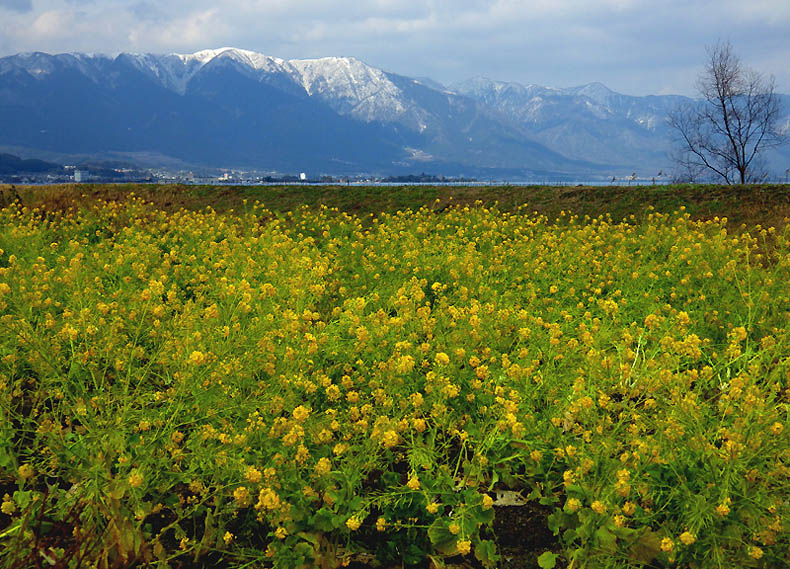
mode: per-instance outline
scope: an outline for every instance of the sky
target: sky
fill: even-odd
[[[181,53],[230,46],[288,59],[351,55],[375,67],[412,77],[428,77],[447,85],[481,75],[496,80],[564,88],[598,81],[619,92],[632,95],[669,94],[695,95],[696,79],[703,67],[707,47],[721,40],[729,41],[744,64],[775,78],[777,91],[790,94],[790,0],[424,0],[302,0],[298,1],[276,0],[0,0],[0,57],[28,51],[114,53],[124,52]]]

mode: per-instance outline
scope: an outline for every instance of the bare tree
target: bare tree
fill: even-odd
[[[702,100],[679,107],[669,114],[669,124],[678,132],[680,149],[670,157],[683,171],[698,173],[705,171],[717,175],[727,183],[751,183],[761,181],[766,177],[757,158],[764,149],[782,144],[787,139],[779,132],[777,122],[781,116],[780,100],[775,91],[774,77],[766,78],[756,71],[743,66],[727,41],[708,49],[709,58],[705,69],[699,78],[697,86]]]

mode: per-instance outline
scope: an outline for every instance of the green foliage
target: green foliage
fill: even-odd
[[[538,562],[539,566],[543,569],[554,569],[558,555],[548,551],[547,551],[538,556]]]
[[[163,212],[138,199],[53,214],[12,205],[0,211],[0,440],[0,565],[11,567],[43,559],[55,566],[76,567],[80,560],[104,566],[224,561],[234,566],[335,567],[354,560],[416,566],[472,555],[487,568],[502,565],[493,528],[500,491],[511,490],[546,511],[555,542],[533,546],[541,568],[561,561],[593,568],[641,564],[711,567],[779,564],[790,544],[789,505],[790,319],[788,230],[762,229],[732,235],[725,221],[696,222],[683,212],[618,223],[608,216],[585,220],[564,214],[555,222],[532,214],[474,207],[399,212],[370,220],[323,208],[278,214],[253,203],[243,213]]]

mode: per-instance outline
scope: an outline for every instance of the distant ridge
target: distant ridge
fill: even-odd
[[[479,78],[446,87],[426,78],[415,79],[383,71],[352,57],[287,60],[237,48],[225,47],[186,54],[123,54],[116,55],[26,53],[0,59],[0,146],[85,155],[158,156],[163,160],[218,167],[249,167],[276,172],[310,171],[331,174],[368,173],[398,175],[421,171],[431,174],[532,178],[548,176],[591,177],[667,171],[671,134],[664,123],[667,111],[685,98],[674,96],[632,97],[615,93],[599,82],[562,90]]]
[[[14,155],[6,153],[0,153],[0,175],[27,173],[36,173],[56,171],[60,171],[63,169],[61,165],[36,159],[23,159]]]

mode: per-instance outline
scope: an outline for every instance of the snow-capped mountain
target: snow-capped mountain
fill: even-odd
[[[381,71],[353,58],[329,58],[289,61],[239,49],[225,48],[186,54],[121,54],[114,57],[86,54],[24,54],[0,59],[0,146],[77,153],[151,153],[207,165],[248,166],[274,170],[311,169],[330,173],[353,172],[397,172],[476,173],[506,169],[521,177],[536,172],[595,172],[598,166],[571,160],[523,136],[519,130],[492,117],[469,97],[436,89],[416,80]]]
[[[418,130],[427,128],[425,122],[431,118],[409,96],[407,92],[393,82],[396,77],[379,69],[372,67],[353,57],[328,57],[316,59],[299,59],[285,60],[246,50],[227,47],[188,54],[155,55],[149,54],[122,54],[132,59],[139,68],[155,77],[165,86],[181,94],[185,93],[190,80],[207,65],[236,65],[238,70],[257,80],[295,91],[301,91],[324,102],[341,115],[348,115],[366,122],[402,123]]]
[[[666,168],[667,154],[671,147],[671,134],[666,123],[666,118],[669,111],[687,99],[679,96],[659,96],[637,97],[616,93],[599,82],[577,87],[560,89],[493,81],[485,78],[476,78],[451,87],[454,91],[471,97],[482,104],[508,118],[520,127],[533,139],[572,158],[611,164],[632,164],[634,168],[649,169]]]
[[[329,173],[421,171],[454,174],[537,176],[554,173],[582,176],[666,168],[670,135],[665,124],[666,113],[684,98],[671,96],[631,97],[613,92],[599,83],[564,89],[500,82],[478,78],[446,88],[429,79],[415,79],[383,71],[352,57],[287,60],[237,48],[219,48],[188,54],[120,54],[114,57],[92,54],[21,54],[0,59],[0,146],[77,153],[151,153],[195,163],[219,166],[251,166],[271,170],[316,169]]]

